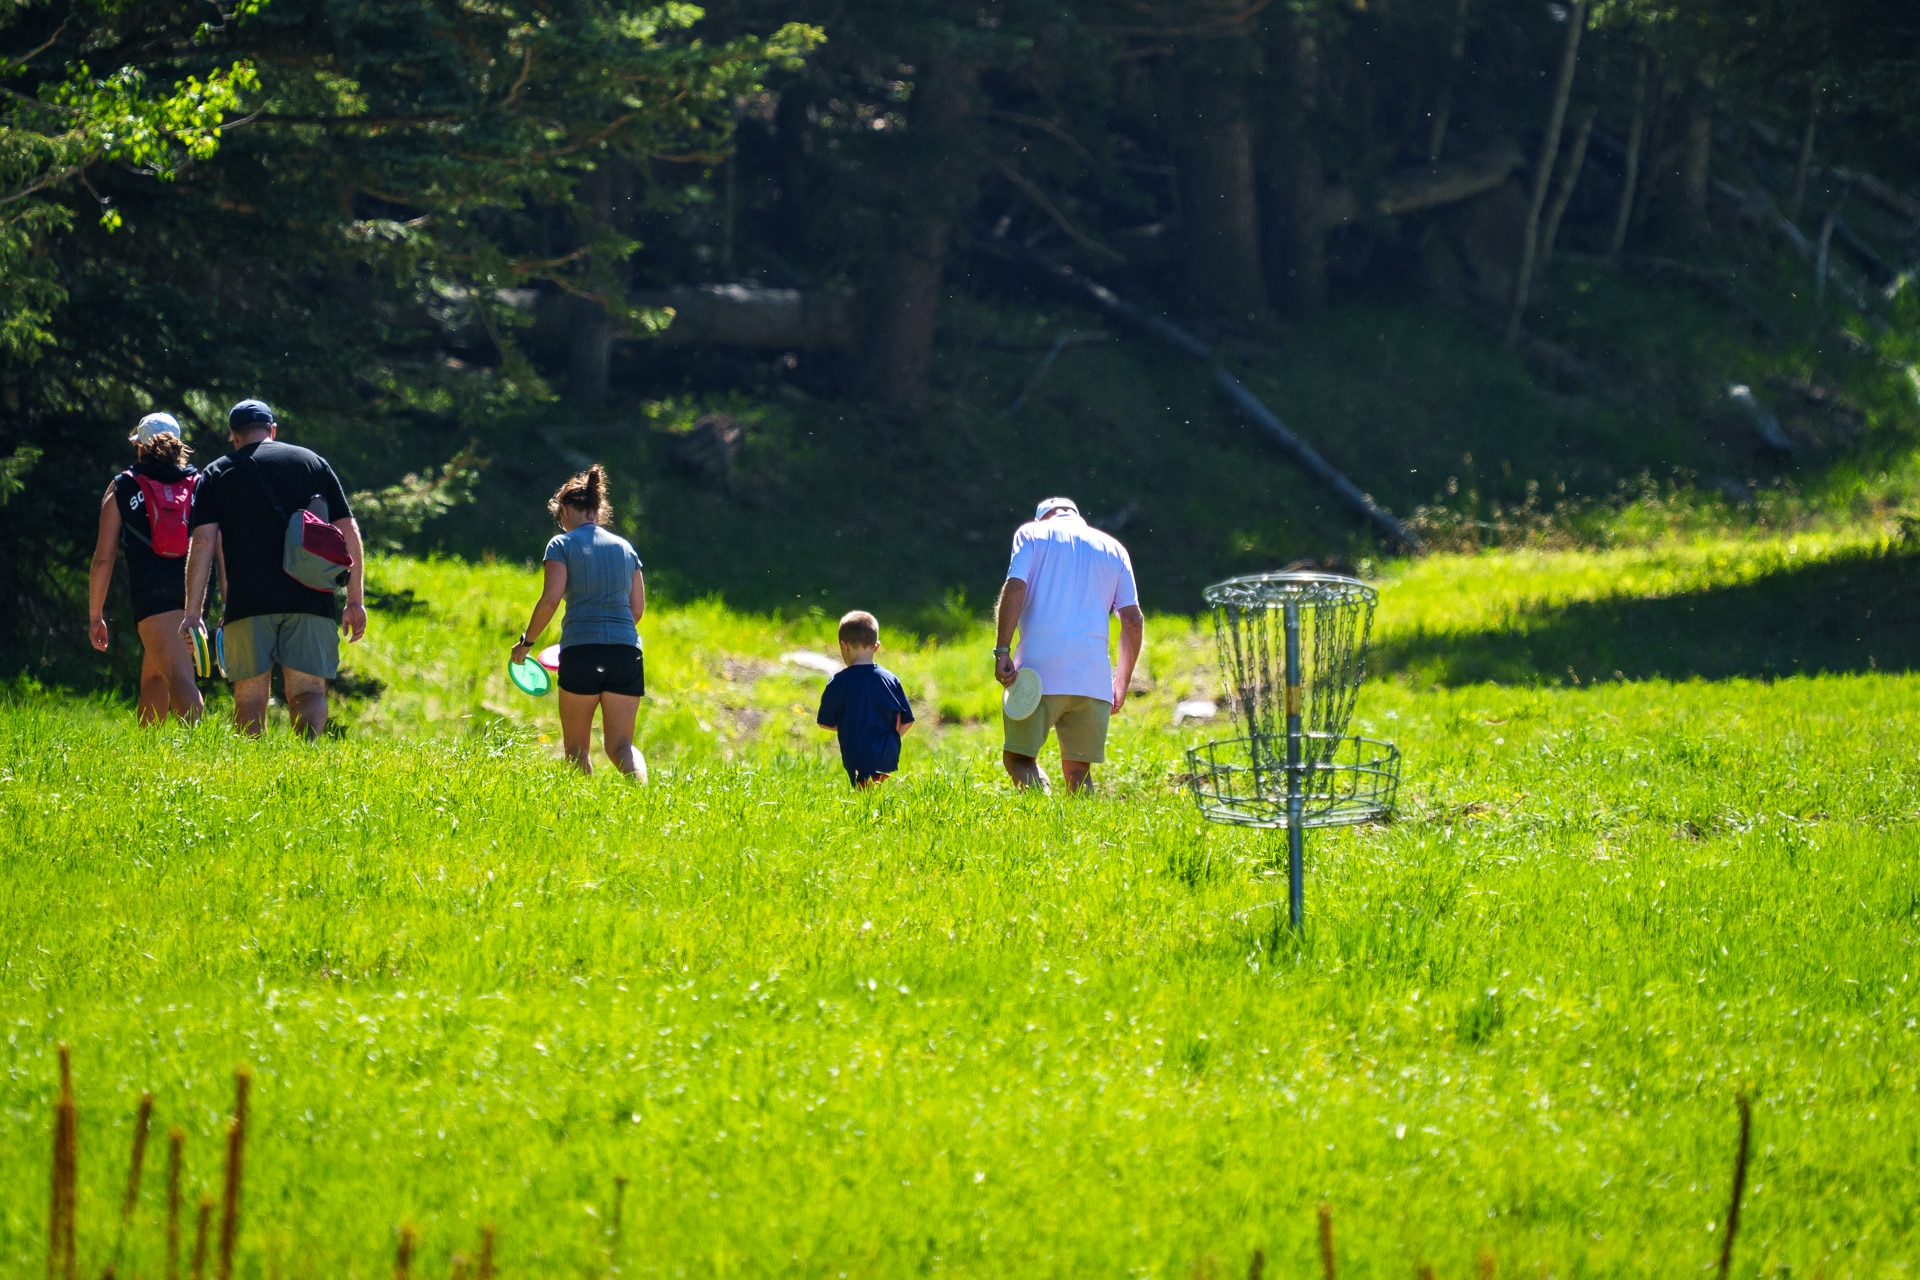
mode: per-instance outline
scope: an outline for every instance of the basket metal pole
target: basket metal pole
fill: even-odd
[[[1291,928],[1299,932],[1303,923],[1303,860],[1302,697],[1300,663],[1300,608],[1297,598],[1291,596],[1284,602],[1285,670],[1285,711],[1287,762],[1287,780],[1289,915]]]

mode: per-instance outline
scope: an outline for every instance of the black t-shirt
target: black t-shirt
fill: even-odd
[[[219,525],[227,574],[226,623],[264,614],[301,613],[333,618],[334,594],[310,589],[285,573],[283,565],[287,518],[317,496],[324,500],[326,520],[337,522],[352,514],[342,485],[328,463],[313,451],[268,439],[211,462],[196,492],[192,516],[194,528],[210,523]],[[264,479],[285,512],[277,515],[261,483]]]
[[[121,543],[127,562],[136,624],[147,617],[183,608],[185,592],[185,557],[171,559],[159,556],[150,548],[151,528],[144,495],[128,471],[114,476],[113,489],[122,524]],[[196,472],[192,465],[182,468],[156,463],[134,463],[130,472],[164,484],[176,483]]]
[[[900,735],[895,726],[897,716],[912,723],[913,712],[899,680],[889,671],[869,662],[847,667],[832,678],[824,689],[817,718],[820,726],[837,729],[843,764],[855,781],[877,774],[891,774],[899,767]]]

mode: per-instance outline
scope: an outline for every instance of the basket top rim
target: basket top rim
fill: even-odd
[[[1357,579],[1345,575],[1303,571],[1286,571],[1237,576],[1204,588],[1203,597],[1208,604],[1247,603],[1247,597],[1270,591],[1275,603],[1290,596],[1296,598],[1318,596],[1346,599],[1357,597],[1370,603],[1377,601],[1378,593],[1375,588]]]

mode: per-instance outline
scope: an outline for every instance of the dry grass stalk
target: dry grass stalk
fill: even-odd
[[[183,1150],[186,1133],[182,1127],[175,1125],[169,1130],[169,1154],[168,1158],[165,1257],[165,1280],[177,1280],[180,1236],[181,1183],[183,1171]]]
[[[1256,1249],[1253,1253],[1250,1262],[1248,1272],[1248,1280],[1263,1280],[1265,1260],[1263,1250]]]
[[[1718,1269],[1719,1280],[1727,1280],[1745,1185],[1750,1151],[1751,1121],[1751,1108],[1749,1100],[1743,1092],[1735,1096],[1740,1119],[1737,1151],[1730,1200]]]
[[[247,1104],[251,1073],[244,1065],[235,1070],[235,1097],[234,1120],[229,1128],[226,1171],[223,1195],[219,1245],[217,1280],[231,1280],[233,1272],[233,1257],[237,1239],[243,1178],[243,1160],[247,1113]]]
[[[1334,1249],[1332,1212],[1330,1204],[1323,1202],[1318,1205],[1318,1239],[1324,1280],[1336,1280],[1336,1259]]]
[[[1477,1273],[1480,1280],[1495,1280],[1496,1272],[1496,1259],[1490,1248],[1482,1247],[1477,1256]]]
[[[142,1176],[153,1108],[152,1093],[142,1093],[136,1113],[127,1184],[121,1207],[120,1219],[111,1260],[103,1273],[103,1280],[114,1280],[137,1203]]]
[[[454,1253],[450,1262],[450,1280],[468,1280],[469,1272],[469,1261],[465,1254]]]
[[[484,1224],[481,1230],[481,1244],[475,1280],[495,1280],[494,1250],[497,1231],[493,1223]]]
[[[47,1274],[50,1280],[57,1275],[66,1280],[77,1280],[77,1258],[75,1238],[77,1154],[77,1109],[72,1090],[70,1051],[65,1041],[57,1044],[60,1078],[60,1090],[55,1110],[51,1177]]]
[[[210,1194],[203,1194],[199,1199],[195,1243],[190,1270],[191,1280],[204,1280],[208,1251],[211,1217],[215,1201]]]
[[[136,1115],[128,1179],[121,1211],[121,1222],[123,1232],[130,1223],[135,1209],[141,1182],[153,1108],[152,1093],[142,1093]]]
[[[411,1224],[403,1224],[400,1228],[393,1272],[393,1280],[410,1280],[412,1260],[417,1240],[417,1232]]]
[[[1435,1273],[1433,1267],[1429,1264],[1422,1264],[1419,1268],[1417,1274],[1421,1280],[1435,1280]]]
[[[622,1233],[624,1195],[629,1180],[623,1175],[616,1175],[614,1182],[614,1195],[610,1218],[608,1253],[609,1275],[617,1272]]]

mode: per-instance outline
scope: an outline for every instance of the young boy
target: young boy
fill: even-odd
[[[831,678],[823,693],[817,717],[820,726],[837,730],[844,767],[853,786],[863,788],[885,779],[898,768],[902,735],[912,727],[914,716],[898,678],[873,662],[879,646],[877,619],[866,611],[852,611],[841,619],[838,630],[839,647],[846,668]]]

